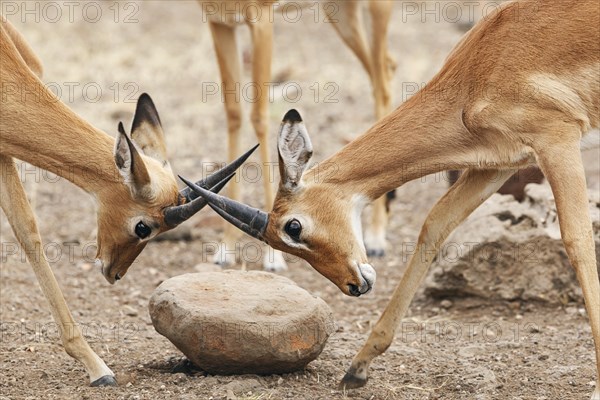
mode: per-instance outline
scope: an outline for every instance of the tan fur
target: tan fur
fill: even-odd
[[[112,372],[86,343],[73,320],[56,281],[42,251],[41,241],[34,214],[27,200],[13,162],[14,157],[52,172],[76,184],[95,198],[98,205],[98,258],[103,261],[105,277],[113,283],[116,275],[123,276],[131,264],[147,243],[133,234],[134,225],[141,219],[153,226],[155,235],[168,229],[164,224],[163,209],[178,204],[179,196],[177,184],[170,170],[163,163],[142,154],[140,159],[150,181],[147,195],[135,198],[116,167],[113,152],[115,140],[83,120],[50,93],[35,74],[41,75],[41,65],[28,45],[7,21],[2,20],[0,26],[0,56],[2,63],[0,70],[0,85],[3,89],[1,102],[2,114],[0,121],[0,158],[2,170],[1,205],[21,246],[26,250],[33,268],[43,292],[50,304],[53,315],[61,331],[61,335],[66,351],[84,364],[92,382],[104,376],[113,376]],[[156,143],[156,149],[164,148],[164,143]]]
[[[436,253],[450,232],[517,170],[537,161],[552,187],[557,206],[565,248],[582,286],[595,343],[596,367],[600,372],[600,292],[580,149],[581,138],[600,124],[600,14],[597,0],[572,2],[552,1],[521,1],[509,3],[474,27],[451,53],[441,70],[426,87],[360,137],[303,176],[302,189],[292,195],[279,190],[265,237],[275,248],[301,256],[347,294],[347,285],[361,281],[354,264],[367,258],[348,221],[353,198],[360,195],[372,200],[410,180],[449,169],[467,169],[465,173],[431,211],[422,229],[414,257],[386,309],[360,353],[355,357],[342,385],[349,388],[365,385],[369,363],[390,345],[397,327]],[[311,223],[301,237],[307,248],[293,248],[285,243],[283,228],[291,215]],[[600,399],[600,386],[596,387],[594,400]],[[330,165],[329,173],[323,173],[322,165]]]
[[[41,62],[20,34],[8,20],[6,20],[0,15],[4,29],[14,45],[17,48],[19,56],[21,57],[25,64],[37,77],[41,79],[43,75],[43,67]]]
[[[240,24],[246,24],[250,29],[253,44],[252,55],[252,81],[264,88],[263,84],[271,81],[271,69],[273,30],[273,20],[276,14],[285,8],[285,2],[246,0],[224,0],[218,1],[198,0],[210,25],[220,70],[223,90],[233,91],[236,83],[240,81],[240,69],[237,46],[235,38],[235,27]],[[325,20],[324,14],[328,13],[334,22],[330,24],[338,33],[342,39],[358,58],[370,77],[375,101],[375,112],[377,120],[391,111],[390,81],[396,65],[387,51],[387,29],[393,5],[391,0],[375,0],[367,2],[347,0],[325,2],[320,19]],[[269,118],[267,93],[263,91],[263,97],[251,94],[251,98],[259,98],[252,106],[251,121],[260,144],[261,160],[264,166],[271,162],[268,140],[268,124]],[[234,94],[224,96],[228,127],[228,152],[229,160],[233,160],[239,152],[239,133],[241,125],[241,107]],[[373,222],[367,231],[366,239],[371,238],[375,246],[383,248],[387,218],[385,198],[381,197],[376,203],[373,215]],[[268,207],[273,204],[274,196],[269,168],[265,168],[264,190],[265,194],[265,203]],[[225,232],[225,248],[233,248],[238,232],[228,225]],[[240,191],[238,183],[234,181],[229,186],[229,198],[240,199]],[[371,37],[368,37],[362,16],[363,12],[368,14],[371,20]],[[279,10],[273,9],[275,2],[279,6]],[[238,15],[233,14],[231,10],[239,10]],[[260,17],[255,13],[260,8]]]

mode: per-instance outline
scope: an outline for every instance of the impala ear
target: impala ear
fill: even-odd
[[[150,176],[142,158],[133,142],[129,138],[125,132],[122,123],[119,123],[119,134],[116,141],[114,155],[117,168],[124,179],[125,184],[130,188],[132,195],[147,198],[150,194],[151,187],[150,182]]]
[[[302,176],[313,153],[312,145],[306,129],[299,113],[295,109],[291,109],[285,115],[281,124],[278,140],[279,164],[280,175],[281,177],[280,188],[291,191],[296,189],[300,184]]]
[[[158,113],[152,100],[148,94],[143,93],[138,100],[131,130],[131,138],[139,147],[145,155],[155,159],[160,162],[163,166],[168,167],[166,145],[161,123]]]

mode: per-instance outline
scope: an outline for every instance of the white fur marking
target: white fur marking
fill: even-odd
[[[592,149],[600,147],[600,129],[593,129],[584,135],[583,135],[580,141],[580,147],[582,151],[585,150]]]
[[[356,242],[360,245],[363,252],[367,252],[366,251],[363,240],[362,224],[361,217],[362,212],[364,208],[368,202],[364,196],[360,195],[355,195],[352,200],[353,209],[350,216],[352,229],[355,236]]]

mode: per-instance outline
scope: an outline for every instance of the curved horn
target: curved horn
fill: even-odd
[[[196,185],[205,189],[209,189],[215,186],[235,172],[250,156],[260,144],[257,144],[252,148],[241,156],[218,171],[212,174],[206,178],[197,182]],[[199,195],[188,186],[180,191],[180,195],[189,202],[195,200]]]
[[[205,199],[211,208],[229,222],[244,232],[264,242],[264,233],[267,227],[269,217],[267,213],[230,199],[207,190],[179,176],[179,178],[189,186],[192,190]]]
[[[165,223],[168,227],[172,228],[180,224],[188,219],[206,206],[207,202],[204,198],[198,196],[195,200],[181,205],[169,207],[165,209],[163,214]],[[219,192],[236,173],[233,173],[211,188],[211,191],[215,192]]]

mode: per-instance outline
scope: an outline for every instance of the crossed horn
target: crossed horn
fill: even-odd
[[[264,234],[267,227],[269,218],[268,214],[260,210],[227,198],[207,189],[180,176],[179,177],[182,181],[187,184],[189,188],[204,199],[212,209],[227,221],[244,232],[264,242]]]
[[[183,204],[166,208],[163,213],[166,226],[175,227],[188,219],[208,204],[206,199],[200,195],[196,189],[205,190],[211,194],[219,192],[234,175],[236,170],[243,164],[256,149],[259,145],[258,144],[237,159],[206,178],[195,183],[189,182],[184,180],[189,187],[184,188],[179,192],[181,201]],[[192,190],[190,185],[193,185]]]

